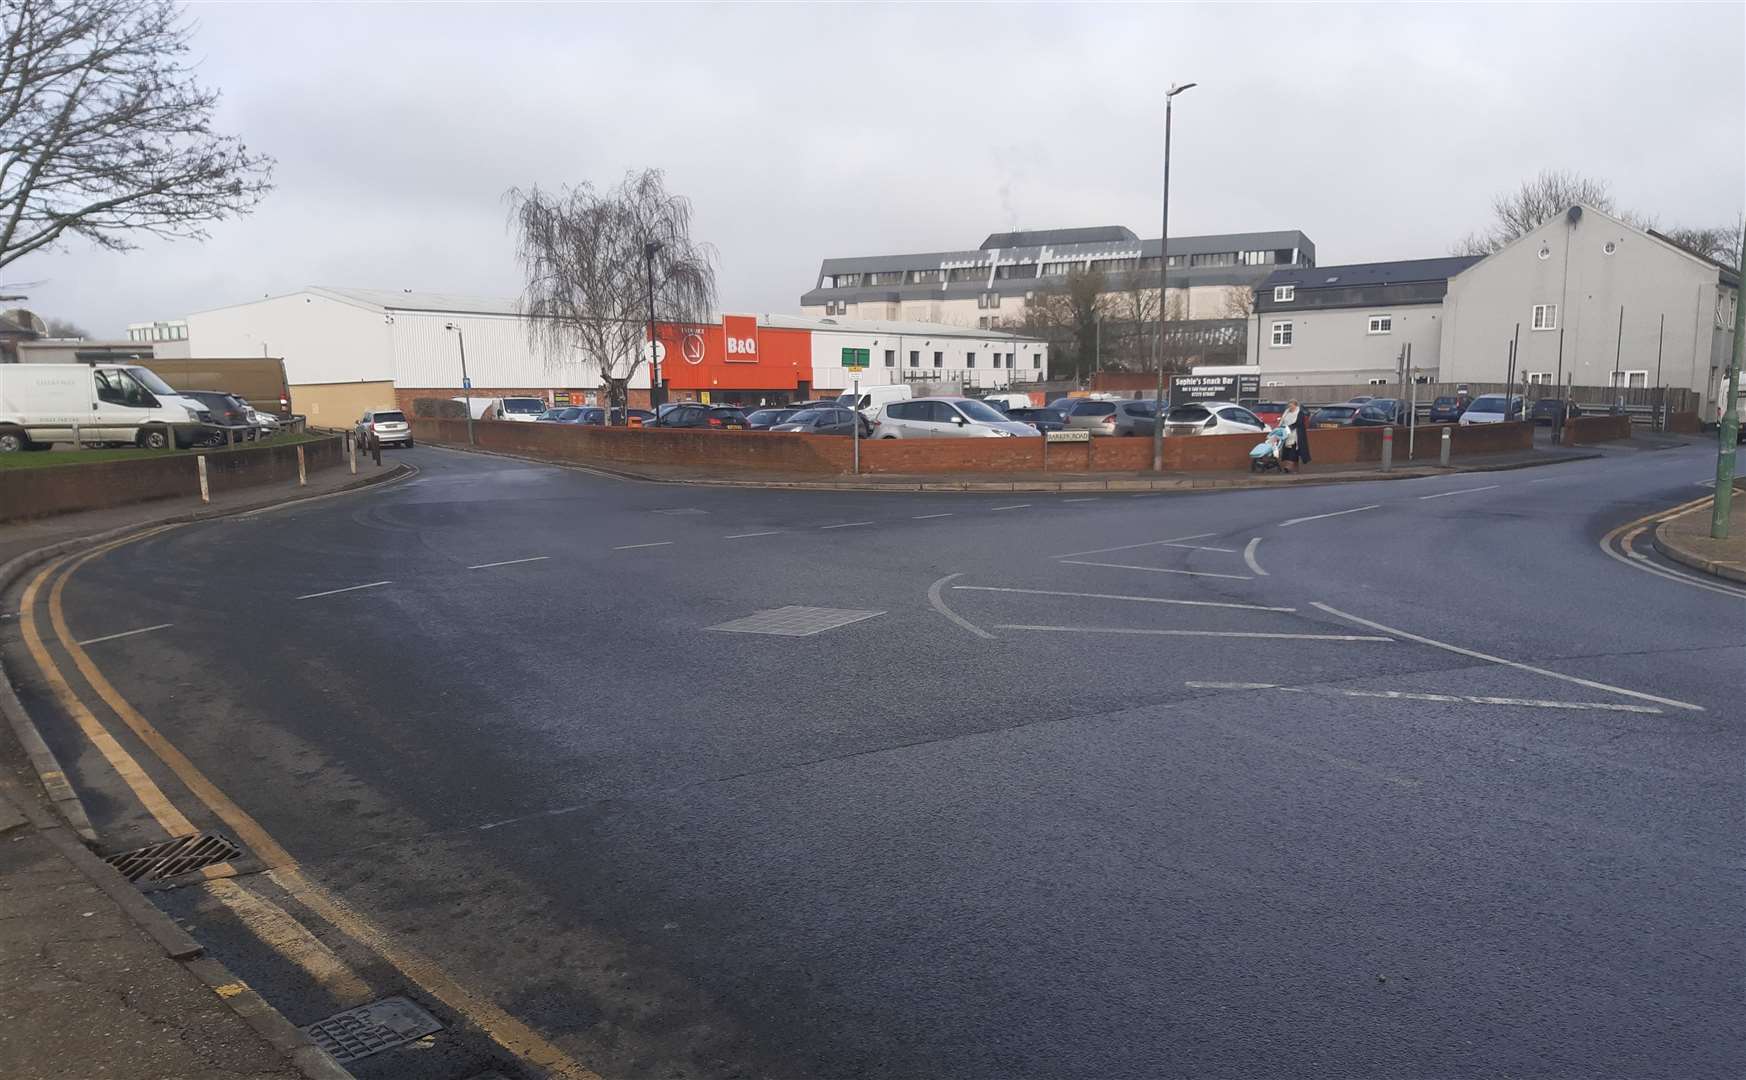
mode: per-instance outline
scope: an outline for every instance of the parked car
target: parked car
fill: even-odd
[[[848,408],[833,407],[801,410],[769,429],[778,432],[794,432],[823,435],[840,435],[847,436],[853,434],[855,424],[859,422],[862,438],[871,437],[872,423],[864,416]]]
[[[1102,425],[1106,430],[1093,429],[1093,434],[1105,434],[1128,437],[1141,436],[1151,437],[1154,433],[1156,421],[1155,402],[1151,400],[1116,401],[1115,411],[1104,418]]]
[[[1006,412],[1007,417],[1014,421],[1027,424],[1040,432],[1046,433],[1065,429],[1065,417],[1055,409],[1030,407],[1032,408],[1009,408]]]
[[[766,430],[785,422],[798,413],[805,410],[791,407],[775,407],[758,409],[747,414],[747,425],[750,430]]]
[[[245,407],[245,413],[249,422],[255,426],[260,437],[265,438],[277,434],[281,429],[281,424],[278,418],[270,413],[261,412],[251,407]]]
[[[249,417],[250,407],[240,398],[227,393],[215,391],[182,391],[180,395],[198,402],[212,415],[212,429],[205,440],[208,445],[217,446],[232,442],[254,441],[259,434],[259,427]]]
[[[905,382],[901,384],[882,384],[862,387],[858,400],[853,392],[844,393],[828,404],[843,407],[857,408],[867,415],[875,412],[882,406],[890,402],[910,399],[913,395],[913,388]]]
[[[1165,417],[1164,436],[1231,434],[1260,434],[1270,429],[1249,409],[1235,403],[1209,401],[1181,404],[1170,408]]]
[[[1360,405],[1366,404],[1374,400],[1374,396],[1370,395],[1357,395],[1348,399],[1347,404]]]
[[[1502,422],[1522,419],[1524,404],[1520,395],[1510,395],[1506,401],[1505,395],[1484,395],[1475,399],[1459,419],[1460,426],[1469,426]]]
[[[873,421],[873,435],[878,438],[984,437],[1039,436],[1036,429],[1008,418],[983,402],[963,397],[932,397],[886,403]]]
[[[642,425],[647,425],[655,421],[655,413],[649,410],[638,408],[623,409],[616,408],[612,410],[612,425],[617,426],[625,426],[632,418]]]
[[[413,447],[414,440],[410,426],[403,412],[397,409],[371,410],[363,414],[355,429],[356,436],[361,444],[368,446],[373,436],[384,446],[397,444],[406,447]]]
[[[1351,426],[1406,426],[1408,419],[1408,404],[1400,399],[1384,398],[1375,398],[1361,406],[1351,420]]]
[[[1314,428],[1330,428],[1352,426],[1361,405],[1351,404],[1323,406],[1310,414],[1306,421],[1307,426]]]
[[[1049,401],[1046,408],[1061,413],[1064,418],[1075,403],[1085,399],[1081,397],[1063,396]]]
[[[1583,411],[1575,401],[1566,401],[1556,398],[1541,398],[1534,403],[1529,415],[1537,425],[1552,425],[1583,414]]]
[[[173,445],[185,448],[206,441],[214,418],[203,403],[178,393],[148,369],[132,364],[0,364],[0,453],[47,449],[55,442],[74,442],[76,429],[81,442],[123,442],[155,449]]]
[[[1270,401],[1266,402],[1257,402],[1249,408],[1262,422],[1270,427],[1277,425],[1287,406],[1285,402]]]
[[[664,413],[651,422],[645,422],[645,426],[664,428],[696,428],[745,430],[747,426],[746,417],[742,411],[735,407],[707,405],[693,402],[677,404],[669,409],[664,408]]]
[[[1117,402],[1090,398],[1072,399],[1065,416],[1065,425],[1068,430],[1089,430],[1095,435],[1115,435]]]
[[[981,400],[1000,411],[1008,414],[1015,409],[1027,409],[1032,407],[1033,403],[1028,393],[1015,392],[1007,393],[1003,392],[987,394]]]
[[[1434,423],[1455,423],[1468,406],[1471,399],[1464,396],[1439,396],[1433,401],[1429,411],[1429,422]]]

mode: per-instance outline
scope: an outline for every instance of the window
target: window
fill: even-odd
[[[1275,265],[1290,265],[1293,261],[1293,253],[1292,249],[1276,249],[1273,253]]]
[[[885,272],[874,272],[867,275],[867,285],[887,285],[903,283],[905,275],[904,271],[887,271]]]
[[[1181,267],[1183,264],[1184,255],[1168,255],[1168,267],[1172,268]]]
[[[1635,370],[1631,371],[1618,371],[1609,373],[1609,386],[1617,388],[1643,388],[1647,386],[1647,378],[1648,372],[1644,370]]]
[[[919,366],[919,350],[910,350],[909,357],[908,366],[913,368]]]
[[[1374,335],[1392,333],[1392,315],[1374,315],[1369,317],[1368,324],[1368,333]]]
[[[932,283],[939,283],[942,279],[942,271],[937,269],[917,270],[910,273],[911,282],[919,284]]]
[[[920,418],[937,423],[953,423],[960,419],[959,414],[948,403],[937,401],[921,403],[925,410],[925,415]]]
[[[1532,315],[1532,330],[1555,330],[1557,326],[1557,320],[1558,312],[1556,304],[1542,304],[1533,306]]]
[[[933,354],[933,367],[938,369],[943,367],[943,352],[935,351]]]
[[[989,317],[985,316],[980,316],[978,322],[978,327],[985,329],[989,327]]]
[[[1117,258],[1113,259],[1095,260],[1095,266],[1105,272],[1117,272],[1133,270],[1138,268],[1138,260],[1134,258]]]
[[[1294,301],[1295,293],[1295,286],[1289,285],[1276,286],[1273,291],[1273,301],[1282,303]]]
[[[1246,251],[1239,253],[1239,260],[1242,265],[1253,266],[1269,265],[1274,263],[1274,252],[1269,250],[1261,251]]]
[[[947,271],[947,281],[954,282],[980,281],[986,279],[988,275],[988,266],[972,266],[956,268]]]
[[[1528,384],[1550,384],[1552,381],[1552,372],[1525,372],[1525,377]]]
[[[978,300],[978,305],[981,308],[992,309],[999,309],[1001,302],[1001,298],[999,294],[993,293],[984,293],[979,295]]]
[[[1726,294],[1718,293],[1716,313],[1716,326],[1730,330],[1734,328],[1738,302],[1737,294]]]
[[[1382,386],[1389,385],[1392,380],[1385,378],[1372,378],[1368,380],[1368,385],[1377,386]]]
[[[862,283],[862,275],[858,273],[853,274],[841,274],[837,275],[835,280],[837,288],[859,287]]]
[[[150,407],[157,402],[132,378],[125,372],[117,370],[97,370],[95,374],[98,398],[101,402],[132,407]]]
[[[996,279],[1028,279],[1037,277],[1038,266],[1034,263],[1023,263],[1021,264],[1005,264],[998,267],[996,273]]]
[[[973,350],[966,352],[966,368],[974,368],[976,365],[976,354]]]
[[[1237,252],[1217,252],[1191,255],[1189,266],[1194,267],[1225,267],[1237,265]]]
[[[896,367],[896,354],[895,350],[888,349],[884,351],[884,366],[888,368]]]
[[[1033,369],[1041,369],[1041,355],[1039,354],[1033,353],[1032,358],[1032,365]]]
[[[1271,327],[1271,343],[1273,347],[1290,347],[1293,343],[1293,323],[1288,321],[1275,321]]]

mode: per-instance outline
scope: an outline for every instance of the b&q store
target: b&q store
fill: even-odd
[[[591,401],[602,388],[597,365],[579,356],[548,356],[532,343],[514,301],[433,293],[311,287],[293,293],[190,315],[185,346],[191,356],[283,356],[295,410],[328,427],[352,422],[367,409],[397,405],[407,409],[419,397],[453,397],[462,394],[462,352],[474,396],[532,395],[555,401]],[[924,392],[982,392],[1040,382],[1049,368],[1046,343],[1012,334],[971,327],[771,314],[726,316],[709,326],[658,324],[660,372],[668,400],[693,399],[749,405],[815,398],[840,393],[858,376],[862,385],[913,382]],[[630,383],[633,405],[648,401],[649,367],[645,362]]]

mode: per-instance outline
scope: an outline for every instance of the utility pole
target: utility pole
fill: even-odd
[[[464,334],[461,327],[451,322],[444,325],[446,329],[454,331],[457,335],[459,346],[463,388],[467,417],[467,425],[469,445],[476,445],[474,434],[474,413],[471,396],[471,383],[467,372],[465,355]]]
[[[659,347],[656,330],[653,259],[662,246],[659,241],[649,241],[644,244],[647,279],[649,356],[651,374],[650,385],[650,407],[659,419],[659,406],[661,402]],[[626,416],[628,424],[628,390],[627,386]]]
[[[1662,368],[1665,321],[1665,314],[1661,313],[1660,317],[1658,336],[1656,379],[1655,412],[1654,430],[1659,431],[1663,430],[1665,413],[1664,404],[1664,391],[1662,383]]]
[[[1160,254],[1160,300],[1158,349],[1156,359],[1157,376],[1154,409],[1153,470],[1161,473],[1163,461],[1164,368],[1167,334],[1168,296],[1167,291],[1169,180],[1173,98],[1198,84],[1188,83],[1170,87],[1166,93],[1166,121]]]
[[[1624,397],[1620,383],[1620,371],[1622,352],[1622,328],[1625,308],[1621,305],[1619,314],[1618,331],[1616,346],[1615,361],[1612,384],[1615,391],[1615,404],[1619,413],[1623,414]]]
[[[1743,245],[1738,264],[1734,316],[1734,333],[1726,396],[1718,426],[1719,440],[1715,495],[1712,509],[1711,538],[1724,539],[1729,538],[1732,489],[1736,463],[1736,447],[1739,429],[1738,406],[1743,345],[1746,340],[1746,311],[1739,302],[1742,281],[1746,279],[1746,245]]]

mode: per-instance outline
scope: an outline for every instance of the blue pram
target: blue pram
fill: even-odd
[[[1270,430],[1262,442],[1252,448],[1249,454],[1252,472],[1263,472],[1281,469],[1282,456],[1286,441],[1290,433],[1289,429],[1283,426],[1278,426]]]

